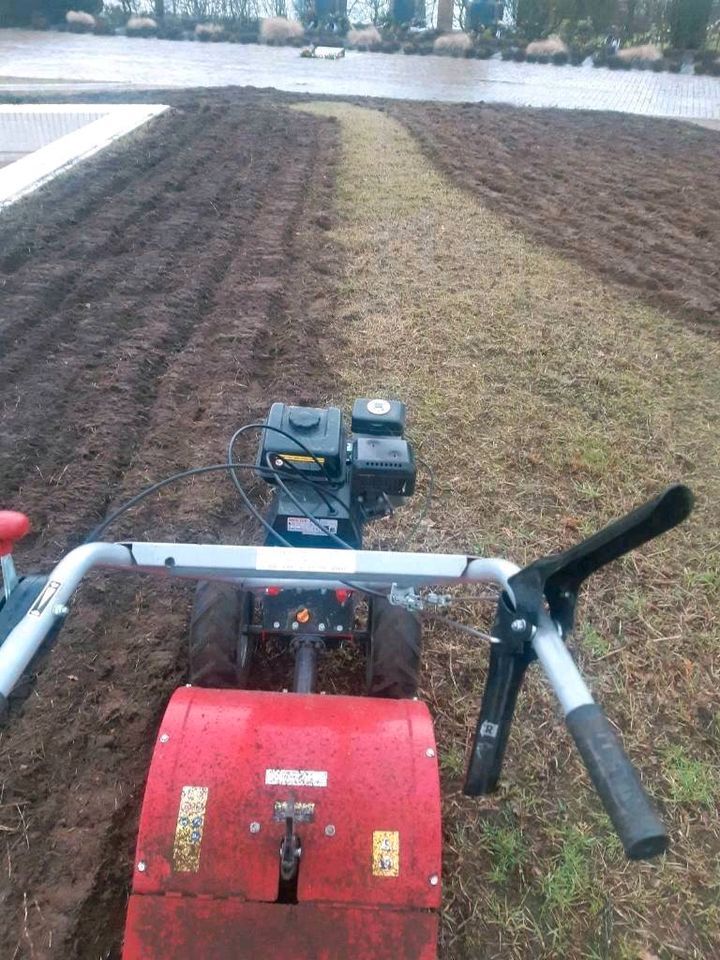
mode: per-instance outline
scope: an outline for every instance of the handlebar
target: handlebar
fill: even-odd
[[[669,840],[648,796],[600,706],[595,703],[562,638],[572,630],[577,591],[584,579],[598,567],[679,523],[691,511],[692,497],[688,488],[676,486],[569,551],[539,560],[522,570],[505,559],[454,555],[297,548],[156,543],[90,543],[74,549],[56,566],[38,597],[0,645],[0,708],[44,640],[66,617],[69,600],[85,574],[94,567],[194,579],[214,579],[232,582],[245,589],[259,589],[282,581],[285,585],[336,588],[351,585],[372,594],[384,589],[476,582],[494,582],[501,591],[495,623],[486,685],[466,779],[465,793],[474,796],[490,792],[497,786],[518,692],[528,665],[538,659],[560,702],[566,722],[597,791],[630,859],[646,859],[664,851]]]
[[[169,578],[228,581],[246,589],[261,589],[281,582],[287,587],[325,587],[333,589],[346,587],[349,580],[358,591],[366,588],[372,593],[383,587],[387,593],[392,584],[403,587],[475,582],[494,583],[504,591],[511,591],[509,580],[520,569],[509,561],[499,558],[481,558],[465,555],[362,551],[324,549],[140,542],[112,543],[96,542],[77,547],[65,556],[50,573],[45,587],[29,609],[0,645],[0,707],[45,639],[67,615],[69,601],[85,575],[94,568],[124,572],[144,573]]]

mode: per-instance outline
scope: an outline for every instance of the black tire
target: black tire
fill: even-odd
[[[367,664],[367,692],[369,696],[401,699],[414,697],[417,691],[421,649],[421,624],[419,618],[404,608],[390,604],[389,600],[373,597],[370,618],[370,637]]]
[[[190,623],[189,682],[193,685],[213,688],[246,687],[255,644],[254,637],[246,631],[252,620],[252,593],[238,589],[231,584],[211,581],[200,581],[197,586]]]

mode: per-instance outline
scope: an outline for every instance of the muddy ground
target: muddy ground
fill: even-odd
[[[271,396],[310,403],[331,387],[322,349],[322,330],[331,260],[325,247],[328,199],[332,196],[335,137],[333,124],[256,100],[195,99],[160,119],[128,148],[119,148],[5,214],[0,222],[0,417],[0,502],[32,516],[35,532],[17,553],[22,568],[48,562],[79,542],[106,510],[152,480],[189,465],[223,461],[228,437],[237,425],[264,416]],[[0,957],[117,957],[140,793],[159,716],[171,690],[184,679],[189,592],[98,578],[82,592],[72,618],[27,703],[0,737],[2,853]],[[244,541],[254,532],[238,521],[237,501],[227,480],[186,482],[116,529],[139,538]]]
[[[401,104],[388,107],[418,138],[429,156],[456,182],[525,233],[553,247],[609,279],[621,282],[656,304],[706,325],[717,325],[720,314],[720,206],[716,197],[720,175],[720,133],[684,123],[610,113],[510,108],[494,105]],[[481,262],[468,267],[482,272]]]
[[[23,568],[44,564],[78,543],[105,512],[151,480],[188,465],[222,461],[228,436],[237,425],[263,415],[271,398],[309,403],[334,393],[332,362],[327,360],[324,340],[339,264],[326,235],[332,213],[337,137],[333,122],[286,110],[287,97],[232,92],[159,97],[175,107],[129,144],[114,148],[0,218],[0,503],[29,512],[36,531],[17,553]],[[97,577],[83,590],[60,643],[43,666],[34,692],[0,735],[0,911],[0,957],[117,958],[143,781],[158,720],[169,693],[185,677],[189,591]],[[711,253],[718,243],[717,182],[717,134],[688,127],[680,138],[675,124],[556,114],[551,125],[537,112],[499,108],[404,105],[395,109],[442,167],[530,232],[705,323],[718,310],[720,274]],[[171,488],[118,526],[116,536],[238,542],[253,536],[226,481],[211,478]]]

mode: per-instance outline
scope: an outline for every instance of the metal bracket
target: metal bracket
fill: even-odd
[[[498,601],[495,620],[492,630],[493,640],[503,654],[524,657],[534,659],[531,643],[537,628],[530,618],[535,616],[532,607],[526,611],[517,608],[513,609],[507,599],[506,595],[501,595]]]
[[[5,598],[8,601],[12,593],[18,584],[19,580],[12,556],[9,553],[0,557],[3,581],[3,587]]]
[[[315,648],[318,653],[326,652],[326,644],[325,639],[321,636],[313,634],[306,634],[293,637],[289,645],[289,651],[295,654],[303,647],[310,647]]]
[[[284,801],[275,801],[273,811],[273,821],[282,822],[286,821],[288,817],[293,818],[296,823],[307,823],[314,822],[315,816],[315,802],[299,802],[292,798],[288,800]]]
[[[394,582],[387,598],[392,605],[403,607],[410,611],[421,611],[429,607],[438,609],[450,606],[452,599],[451,595],[432,592],[422,595],[417,594],[413,588],[401,588]]]
[[[283,818],[285,823],[285,832],[280,845],[280,871],[282,880],[286,882],[291,881],[296,877],[302,852],[302,846],[299,838],[295,831],[295,823],[299,822],[295,800],[291,797],[285,804],[285,814]]]

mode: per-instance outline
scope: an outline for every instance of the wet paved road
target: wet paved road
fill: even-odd
[[[301,58],[295,48],[266,48],[258,45],[206,44],[9,30],[0,30],[0,93],[12,91],[86,89],[102,84],[142,87],[178,87],[248,85],[315,94],[360,95],[392,98],[499,102],[529,106],[611,110],[655,116],[720,120],[720,78],[635,71],[618,73],[590,67],[560,67],[432,57],[353,53],[338,61],[314,61]]]

